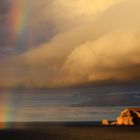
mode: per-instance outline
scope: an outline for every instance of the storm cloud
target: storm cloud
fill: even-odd
[[[3,66],[1,74],[6,75],[4,78],[5,84],[1,79],[0,83],[4,86],[9,85],[16,85],[17,83],[26,87],[45,87],[70,85],[81,84],[81,83],[111,80],[118,81],[135,81],[140,79],[140,73],[139,75],[140,65],[140,31],[139,27],[140,23],[140,19],[139,15],[140,9],[140,4],[139,0],[107,1],[101,0],[100,2],[88,0],[68,1],[64,0],[40,1],[35,1],[30,8],[30,14],[36,16],[36,18],[30,19],[30,25],[35,34],[35,39],[40,40],[34,46],[24,52],[11,57],[4,62],[6,66]],[[5,73],[5,68],[12,69],[9,73],[8,69]],[[18,72],[18,76],[12,76]],[[9,81],[10,75],[12,75]]]

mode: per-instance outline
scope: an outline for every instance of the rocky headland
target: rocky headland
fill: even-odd
[[[128,109],[124,109],[117,118],[116,121],[112,122],[111,122],[107,120],[106,119],[102,120],[102,125],[130,125],[128,126],[133,125],[140,125],[140,108],[126,108]]]

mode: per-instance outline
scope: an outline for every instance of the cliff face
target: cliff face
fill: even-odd
[[[109,123],[107,124],[110,125],[140,125],[140,108],[129,108],[124,110],[123,110],[117,118],[115,122]],[[102,125],[108,125],[104,123],[106,122],[104,121],[102,121]]]

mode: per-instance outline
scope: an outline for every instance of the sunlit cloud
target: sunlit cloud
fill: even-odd
[[[35,0],[32,5],[30,2],[30,28],[32,31],[32,42],[30,42],[33,46],[28,48],[25,52],[15,55],[9,60],[5,60],[5,66],[0,70],[2,75],[6,75],[0,83],[3,86],[12,86],[19,85],[27,87],[46,87],[70,85],[81,84],[81,83],[101,81],[111,80],[118,81],[132,81],[139,80],[140,76],[139,74],[140,66],[140,31],[139,29],[140,19],[138,15],[140,7],[140,2],[137,0],[124,0],[122,1],[118,0],[114,1],[110,0],[106,1],[105,0],[97,1],[88,0],[68,1],[64,0],[40,1]],[[37,18],[32,18],[34,14]],[[10,71],[4,69],[9,69]]]

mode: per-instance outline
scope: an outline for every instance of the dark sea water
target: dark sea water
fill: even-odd
[[[138,126],[105,126],[93,125],[92,122],[64,122],[66,123],[60,122],[50,122],[45,123],[41,122],[37,123],[33,122],[35,123],[28,123],[23,127],[13,127],[9,129],[4,129],[0,130],[0,139],[5,140],[29,140],[33,139],[34,140],[139,140],[140,136],[140,127]],[[20,126],[21,124],[23,125],[25,123],[21,123]],[[17,125],[18,124],[14,123],[12,124],[16,124]]]
[[[99,121],[106,118],[110,120],[114,120],[119,114],[122,109],[129,107],[136,107],[140,106],[140,87],[135,85],[131,86],[114,86],[92,87],[72,88],[50,89],[22,89],[18,88],[16,89],[0,89],[0,99],[1,121],[22,122],[46,122],[51,121],[49,122],[55,121],[66,122],[70,121],[71,122],[75,121],[76,122],[87,121],[94,122]]]

